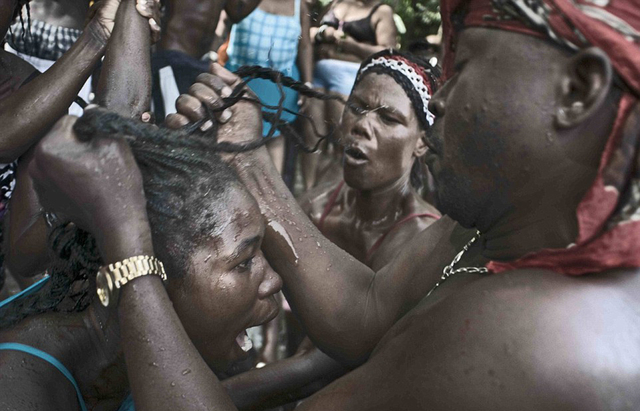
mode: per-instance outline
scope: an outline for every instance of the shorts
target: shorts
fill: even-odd
[[[175,105],[176,99],[182,94],[187,93],[190,87],[195,81],[196,77],[201,73],[208,72],[209,68],[210,62],[197,59],[178,51],[170,50],[159,50],[151,56],[151,69],[153,82],[152,91],[152,106],[158,122],[162,122],[166,116],[177,111]]]
[[[323,59],[316,62],[315,66],[313,83],[315,87],[342,94],[344,96],[349,96],[353,87],[360,67],[360,63],[342,61],[333,59]]]

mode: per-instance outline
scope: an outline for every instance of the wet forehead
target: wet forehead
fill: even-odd
[[[219,227],[211,237],[217,249],[218,256],[228,260],[233,258],[240,252],[239,248],[246,246],[248,240],[255,241],[256,238],[263,238],[265,227],[264,221],[256,202],[245,190],[233,190],[225,200],[224,207],[220,209],[218,217],[220,222]]]

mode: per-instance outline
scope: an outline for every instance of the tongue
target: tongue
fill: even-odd
[[[247,331],[242,331],[236,338],[237,343],[244,352],[246,352],[250,351],[253,346],[253,344],[251,340],[248,336],[246,332]]]

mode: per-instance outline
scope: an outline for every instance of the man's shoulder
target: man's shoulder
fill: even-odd
[[[372,365],[381,369],[392,364],[420,377],[420,386],[413,389],[422,390],[445,379],[455,381],[455,386],[466,387],[449,398],[453,409],[466,409],[472,406],[476,409],[557,409],[563,403],[570,409],[600,409],[603,405],[622,401],[637,409],[640,405],[640,398],[636,388],[640,381],[640,309],[637,273],[622,271],[582,277],[569,277],[543,270],[528,269],[490,275],[478,281],[474,281],[435,304],[421,304],[409,313],[390,330],[390,335],[371,357]],[[474,402],[480,399],[487,404],[481,405]]]

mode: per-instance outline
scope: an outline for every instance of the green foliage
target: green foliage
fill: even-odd
[[[428,35],[436,33],[441,21],[439,10],[439,6],[440,0],[382,0],[393,8],[395,13],[401,17],[407,29],[406,33],[401,35],[401,44],[405,46],[416,40],[423,39]]]

